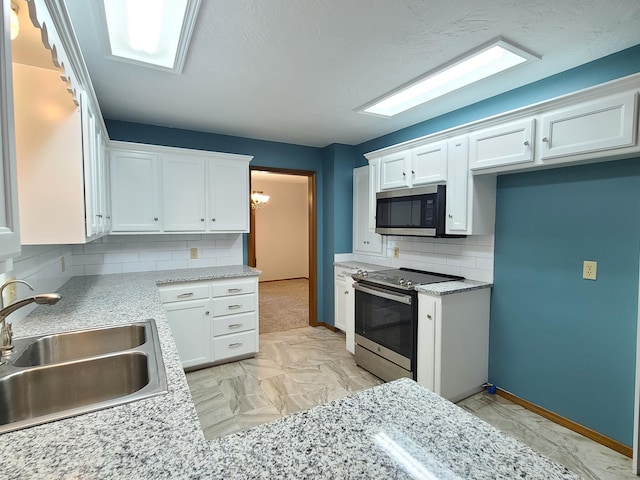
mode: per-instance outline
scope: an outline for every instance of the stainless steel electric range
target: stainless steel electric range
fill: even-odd
[[[454,276],[405,268],[369,272],[359,271],[353,275],[355,294],[355,355],[356,363],[385,381],[406,377],[416,379],[417,338],[418,316],[418,293],[415,286],[465,279],[464,277]]]

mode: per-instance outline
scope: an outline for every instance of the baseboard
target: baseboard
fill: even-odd
[[[338,329],[331,325],[327,323],[323,322],[317,322],[316,325],[312,325],[315,326],[321,326],[326,328],[334,332],[338,331]]]
[[[507,391],[498,388],[496,391],[497,394],[514,403],[523,407],[555,423],[565,427],[609,448],[630,458],[633,458],[633,448],[628,446],[599,433],[593,430],[528,401],[521,398]]]

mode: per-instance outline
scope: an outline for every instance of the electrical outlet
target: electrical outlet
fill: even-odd
[[[65,257],[61,257],[61,272],[65,272],[66,268],[65,261]]]
[[[400,253],[399,247],[394,247],[393,252],[394,258],[398,258],[399,257],[399,253]]]
[[[583,279],[596,280],[597,274],[597,262],[595,261],[584,261],[583,264]]]
[[[197,259],[198,257],[198,249],[196,248],[190,248],[190,258],[193,259]]]

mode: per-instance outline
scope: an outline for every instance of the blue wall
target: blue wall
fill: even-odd
[[[495,248],[495,276],[491,307],[490,352],[490,381],[508,391],[628,445],[632,445],[638,282],[640,256],[640,159],[619,161],[498,177]],[[598,261],[596,282],[582,279],[582,260]]]

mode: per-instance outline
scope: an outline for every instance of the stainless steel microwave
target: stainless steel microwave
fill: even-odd
[[[446,186],[440,184],[415,188],[384,191],[376,194],[376,225],[375,232],[384,235],[416,236],[433,237],[453,237],[445,233],[446,226]]]

